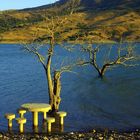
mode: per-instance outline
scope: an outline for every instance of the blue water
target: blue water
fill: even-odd
[[[65,120],[65,131],[76,131],[89,130],[95,128],[105,128],[123,130],[127,130],[135,128],[140,128],[140,66],[133,67],[127,68],[121,67],[117,67],[112,70],[107,71],[105,78],[101,80],[97,77],[97,73],[92,66],[86,66],[85,67],[77,68],[75,69],[76,73],[66,73],[62,75],[62,94],[61,92],[62,101],[60,109],[69,113]],[[7,131],[7,121],[4,117],[4,114],[10,112],[16,113],[17,116],[16,110],[24,103],[33,102],[39,102],[48,103],[47,83],[44,71],[40,63],[36,61],[36,57],[22,50],[19,45],[1,44],[0,47],[0,131]],[[81,57],[75,55],[70,52],[57,50],[56,56],[55,63],[59,64],[65,58],[70,62],[75,60],[72,59]],[[31,113],[27,113],[26,116],[28,120],[26,127],[27,131],[31,131]],[[15,132],[18,129],[15,120],[14,123],[14,128]],[[66,58],[71,56],[71,60]],[[139,47],[137,53],[140,53]]]

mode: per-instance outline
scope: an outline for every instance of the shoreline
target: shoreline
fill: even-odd
[[[113,40],[101,40],[101,41],[94,41],[93,45],[95,43],[95,44],[118,44],[119,42],[113,41]],[[18,44],[23,44],[22,40],[21,42],[18,42],[18,41],[0,41],[0,44],[17,44],[18,45]],[[128,44],[131,44],[131,43],[140,43],[140,40],[136,40],[136,41],[134,40],[132,41],[127,40],[122,43],[128,43]],[[82,42],[68,41],[68,43],[75,43],[77,44]],[[24,43],[27,43],[28,44],[28,42],[25,41]],[[47,44],[47,42],[45,44]],[[82,43],[83,43],[83,42]]]
[[[28,133],[22,134],[16,133],[0,132],[0,140],[120,140],[118,139],[124,140],[128,139],[131,140],[140,139],[140,131],[137,129],[134,131],[123,132],[107,130],[108,129],[102,130],[97,130],[93,129],[93,130],[86,132],[72,132],[56,133],[51,134],[43,133]]]

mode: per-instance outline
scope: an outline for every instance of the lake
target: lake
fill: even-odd
[[[61,92],[62,102],[59,110],[65,110],[68,114],[65,120],[65,131],[83,131],[90,130],[94,128],[100,129],[105,128],[123,130],[128,130],[138,128],[140,128],[140,66],[133,67],[127,68],[121,67],[117,67],[112,70],[107,71],[105,79],[99,79],[96,72],[93,67],[89,66],[85,66],[83,67],[75,69],[76,73],[65,73],[62,77],[62,94]],[[48,103],[47,83],[44,71],[40,63],[37,61],[35,56],[23,51],[18,45],[5,44],[1,44],[0,47],[0,113],[0,131],[7,131],[7,121],[4,117],[4,113],[12,112],[17,114],[16,111],[22,104],[29,102],[41,102]],[[60,51],[59,48],[57,52],[57,58],[53,61],[58,62],[62,60],[67,56],[71,56],[73,60],[76,56],[70,52],[66,52],[65,50]],[[27,131],[31,131],[31,120],[32,118],[30,112],[25,115],[29,121],[27,122],[26,127]],[[18,127],[14,120],[14,130],[17,131]],[[140,53],[140,47],[138,47],[137,53]],[[137,46],[140,46],[138,43]]]

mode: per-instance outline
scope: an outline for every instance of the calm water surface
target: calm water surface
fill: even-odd
[[[95,70],[90,66],[86,66],[75,70],[79,73],[74,73],[64,74],[62,78],[62,85],[63,85],[61,97],[62,97],[61,109],[69,113],[65,120],[65,131],[85,130],[89,130],[93,128],[106,128],[113,129],[126,130],[136,128],[140,128],[140,66],[125,69],[122,67],[116,68],[106,73],[106,78],[102,80],[97,78],[97,74]],[[31,102],[41,102],[48,103],[47,84],[45,74],[42,67],[39,62],[37,62],[35,57],[27,53],[20,49],[19,45],[2,45],[1,43],[0,48],[0,113],[0,131],[7,131],[7,121],[4,117],[4,114],[10,112],[15,112],[19,108],[21,104]],[[72,56],[72,54],[64,51],[60,52],[60,50],[57,54],[57,58],[54,62],[60,61],[66,56]],[[31,114],[27,112],[26,117],[28,118],[28,122],[26,126],[27,131],[31,131]],[[14,129],[17,130],[17,125],[14,121]],[[140,51],[140,49],[138,48],[138,54]]]

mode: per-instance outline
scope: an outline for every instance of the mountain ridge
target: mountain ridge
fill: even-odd
[[[81,0],[80,2],[80,6],[82,6],[86,8],[93,8],[91,9],[95,8],[96,9],[101,8],[105,9],[106,8],[118,8],[118,7],[122,8],[120,7],[125,8],[140,8],[140,1],[138,0],[112,0],[114,1],[110,0]],[[60,0],[54,3],[40,6],[31,8],[21,9],[24,10],[33,10],[44,9],[49,8],[55,6],[59,6],[64,5],[70,1],[72,0]]]

